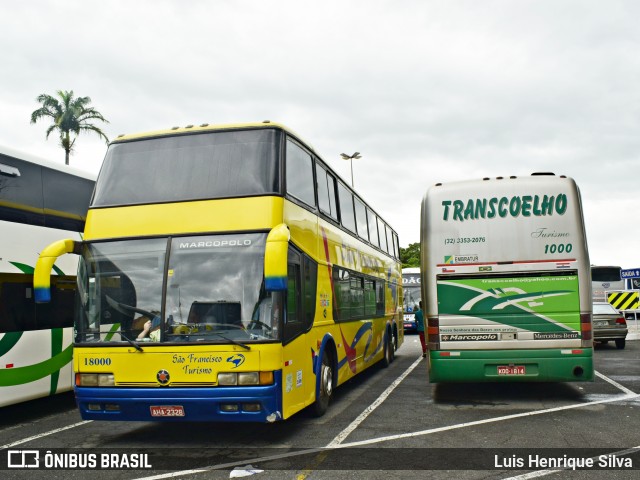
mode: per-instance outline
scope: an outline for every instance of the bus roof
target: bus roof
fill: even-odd
[[[283,130],[302,141],[309,148],[315,151],[311,145],[290,128],[280,123],[265,120],[261,122],[232,123],[224,124],[211,124],[205,123],[198,125],[188,125],[184,127],[174,127],[167,129],[139,133],[119,135],[116,139],[112,140],[110,144],[147,138],[207,132],[216,131],[251,129],[256,129],[275,128]]]
[[[205,123],[198,125],[188,125],[184,127],[175,127],[168,129],[137,133],[120,135],[108,144],[111,145],[131,141],[162,137],[219,131],[262,129],[278,129],[283,131],[300,141],[320,159],[327,169],[331,171],[345,188],[351,191],[370,209],[397,235],[396,230],[381,216],[376,211],[370,204],[357,194],[355,189],[334,170],[313,147],[310,143],[286,125],[268,120],[260,122],[230,123],[226,124],[209,124]]]
[[[19,151],[12,148],[0,145],[0,154],[11,157],[17,160],[21,160],[55,170],[68,174],[73,175],[94,181],[96,180],[96,175],[83,170],[47,160],[28,153]]]
[[[450,264],[475,264],[499,262],[534,261],[540,259],[552,261],[579,258],[581,262],[588,262],[587,246],[584,237],[583,217],[579,190],[573,179],[565,176],[545,175],[489,178],[438,184],[430,187],[423,199],[422,208],[421,235],[423,239],[431,238],[428,249],[423,245],[429,265]]]
[[[402,274],[420,274],[420,268],[418,267],[407,267],[402,269]]]

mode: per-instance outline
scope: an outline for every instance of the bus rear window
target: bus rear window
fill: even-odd
[[[620,268],[616,267],[604,268],[600,267],[592,270],[591,269],[592,281],[601,282],[613,282],[621,280]]]

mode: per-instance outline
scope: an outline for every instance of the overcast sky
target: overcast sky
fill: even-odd
[[[495,0],[336,1],[110,0],[0,2],[0,144],[64,164],[64,154],[55,135],[45,141],[46,122],[29,125],[38,94],[67,90],[92,98],[92,104],[111,122],[102,128],[108,136],[196,124],[271,120],[284,123],[302,136],[345,180],[350,181],[349,163],[338,154],[359,151],[363,158],[353,162],[355,189],[398,231],[401,247],[419,241],[420,203],[427,188],[434,183],[491,176],[527,175],[538,170],[573,176],[582,190],[591,262],[640,268],[640,186],[640,1]],[[78,139],[71,166],[98,173],[107,145],[89,132]]]

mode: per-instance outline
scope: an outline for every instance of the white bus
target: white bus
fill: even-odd
[[[422,203],[421,256],[430,362],[429,374],[431,382],[480,381],[581,381],[593,379],[591,314],[592,308],[590,267],[579,190],[571,178],[549,174],[535,174],[531,176],[489,179],[433,185],[427,192]]]
[[[69,256],[61,259],[55,266],[51,304],[35,305],[33,291],[33,271],[40,251],[49,244],[68,234],[79,239],[84,226],[88,206],[96,178],[87,173],[40,159],[5,147],[0,148],[0,407],[68,390],[72,388],[72,333],[77,257]]]
[[[415,319],[415,312],[419,305],[422,296],[421,289],[421,282],[420,269],[416,267],[408,267],[402,269],[403,297],[404,333],[411,331],[415,332],[417,331],[417,327]]]
[[[625,282],[621,277],[621,266],[597,266],[593,265],[591,269],[592,288],[593,302],[608,302],[608,297],[607,292],[614,291],[620,291],[625,290]]]

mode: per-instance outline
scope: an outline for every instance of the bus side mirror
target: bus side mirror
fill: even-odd
[[[34,273],[34,280],[35,303],[47,303],[51,301],[50,282],[51,271],[57,258],[64,254],[69,253],[80,254],[82,242],[76,242],[70,239],[65,239],[53,243],[43,249],[37,261]]]
[[[288,246],[290,238],[290,233],[286,224],[279,224],[269,232],[266,243],[264,262],[265,288],[268,291],[284,291],[287,287],[287,260]]]

